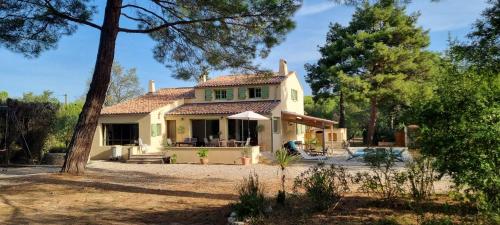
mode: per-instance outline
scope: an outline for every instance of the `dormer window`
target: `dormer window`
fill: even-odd
[[[214,93],[215,91],[215,99],[218,100],[223,100],[227,99],[227,90],[223,89],[219,90],[215,90]]]
[[[251,99],[258,98],[262,98],[262,88],[258,87],[254,88],[248,88],[249,94],[249,98]]]

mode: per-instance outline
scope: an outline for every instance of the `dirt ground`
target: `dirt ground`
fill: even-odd
[[[77,177],[54,174],[41,174],[30,176],[21,175],[0,177],[0,224],[178,224],[225,224],[226,218],[229,213],[229,204],[237,199],[235,188],[239,180],[215,178],[196,178],[168,176],[134,171],[110,170],[95,168],[89,168],[84,177]],[[198,165],[191,165],[201,169]]]
[[[268,165],[257,165],[245,167],[234,165],[188,165],[184,164],[166,165],[142,165],[111,162],[94,162],[89,165],[85,175],[79,177],[56,174],[57,167],[26,168],[9,168],[0,172],[0,224],[174,224],[178,225],[191,224],[226,224],[226,218],[230,212],[230,204],[237,200],[236,185],[251,172],[257,173],[265,185],[266,193],[276,193],[279,187],[276,167]],[[292,178],[312,165],[293,165],[288,172],[288,187],[291,187]],[[303,224],[317,220],[304,218]]]

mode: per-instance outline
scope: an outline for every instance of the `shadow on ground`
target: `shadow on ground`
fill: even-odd
[[[31,216],[27,216],[22,213],[20,207],[14,205],[3,196],[0,195],[1,201],[13,209],[11,216],[0,223],[7,225],[30,224],[174,224],[178,225],[199,224],[224,224],[229,213],[229,207],[225,206],[221,207],[201,207],[188,210],[151,211],[142,210],[134,210],[116,207],[111,208],[99,207],[90,207],[81,209],[82,214],[78,216],[73,216],[66,212],[62,211],[58,213],[41,213],[35,217]]]
[[[122,171],[118,172],[101,169],[89,169],[85,176],[79,177],[58,174],[12,177],[3,179],[0,188],[0,224],[224,224],[229,211],[228,204],[237,199],[236,195],[224,188],[227,181],[212,181],[204,179],[189,179],[158,175],[142,172]],[[222,188],[209,188],[211,184]]]

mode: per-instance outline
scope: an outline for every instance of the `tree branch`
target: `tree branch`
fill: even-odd
[[[168,21],[167,21],[161,16],[154,12],[143,7],[131,4],[125,4],[127,5],[123,5],[122,8],[126,8],[129,7],[139,9],[148,13],[156,17],[161,20],[165,23],[168,23]]]
[[[187,20],[189,21],[183,20],[169,23],[165,23],[159,26],[147,29],[137,29],[119,28],[120,33],[121,32],[132,33],[150,33],[163,29],[173,26],[178,25],[197,23],[205,22],[209,22],[220,21],[228,19],[236,19],[250,17],[254,17],[259,16],[261,15],[250,14],[246,14],[248,15],[237,16],[217,17],[193,20]]]
[[[64,13],[60,12],[51,5],[49,0],[45,0],[45,5],[50,12],[57,16],[68,20],[74,22],[86,25],[97,29],[101,31],[102,27],[96,24],[89,21],[76,18],[75,18]]]
[[[153,26],[153,24],[152,24],[148,21],[144,19],[134,17],[130,16],[129,15],[125,13],[121,13],[123,16],[129,19],[134,21],[146,23],[151,26]]]

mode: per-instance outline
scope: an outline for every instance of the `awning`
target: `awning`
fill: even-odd
[[[300,124],[303,124],[312,127],[324,128],[328,128],[332,127],[336,124],[338,124],[338,122],[310,116],[298,114],[296,113],[286,111],[282,111],[281,116],[282,114],[282,120],[283,120]]]
[[[239,113],[234,115],[228,116],[228,119],[232,119],[247,120],[268,120],[270,119],[266,117],[252,111],[244,111],[246,112]]]

